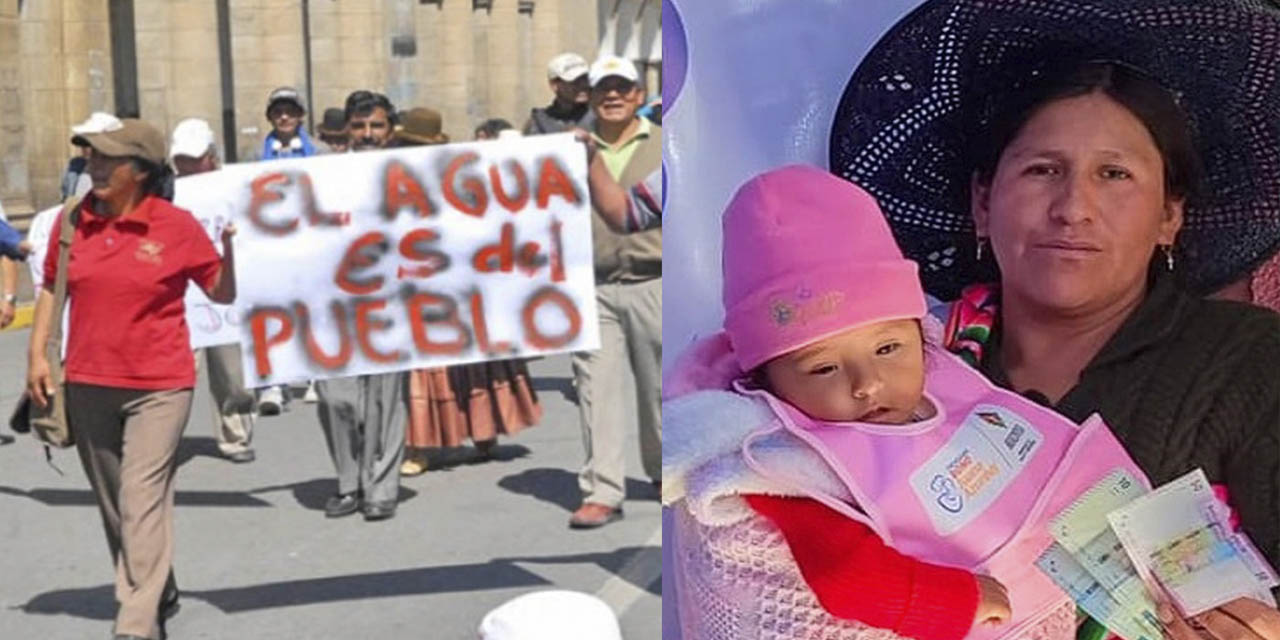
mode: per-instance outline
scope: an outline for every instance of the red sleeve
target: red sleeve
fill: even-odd
[[[48,240],[48,246],[44,258],[42,287],[50,291],[54,291],[56,283],[59,245],[61,231],[62,217],[66,211],[59,213],[55,218]]]
[[[204,290],[209,290],[214,286],[218,274],[221,270],[221,258],[203,227],[188,213],[184,211],[191,222],[189,231],[190,237],[186,254],[188,277]]]
[[[804,578],[824,608],[833,616],[850,619],[920,640],[960,640],[970,631],[977,608],[979,595],[975,575],[963,570],[925,563],[902,554],[888,546],[866,525],[846,517],[813,499],[747,495],[746,500],[751,508],[771,521],[781,530]]]

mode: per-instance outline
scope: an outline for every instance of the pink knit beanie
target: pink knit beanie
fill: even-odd
[[[927,311],[916,263],[904,259],[874,198],[855,185],[816,167],[793,165],[769,171],[749,180],[736,193],[723,216],[723,256],[725,327],[742,371],[749,371],[770,359],[847,330],[889,320],[923,317]]]

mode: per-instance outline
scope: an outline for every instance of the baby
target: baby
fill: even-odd
[[[804,580],[828,615],[922,640],[1019,637],[1068,638],[1075,632],[1071,601],[1034,564],[1050,542],[1047,520],[1104,474],[1119,468],[1143,478],[1098,418],[1079,426],[1013,393],[997,389],[955,357],[935,346],[915,263],[903,258],[874,199],[856,186],[817,168],[794,166],[763,173],[741,187],[724,214],[724,331],[693,346],[678,362],[666,386],[668,427],[680,430],[684,411],[675,396],[697,391],[747,397],[768,408],[769,424],[742,437],[737,453],[757,476],[730,490],[780,530]],[[798,465],[768,462],[757,442],[781,432],[821,459],[838,492]],[[745,428],[727,413],[712,411],[697,426],[705,435],[709,419],[720,433]],[[696,619],[705,608],[693,603],[681,605],[681,619]],[[690,621],[685,637],[711,637]],[[674,449],[663,454],[681,458],[678,432]]]

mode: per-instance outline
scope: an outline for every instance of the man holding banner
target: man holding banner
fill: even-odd
[[[587,459],[578,479],[584,502],[568,521],[571,528],[595,528],[621,518],[625,486],[623,371],[629,366],[634,376],[642,458],[646,473],[656,486],[661,478],[661,419],[662,233],[660,228],[621,236],[609,230],[603,214],[592,218],[595,268],[602,348],[597,351],[579,351],[573,359]],[[636,115],[644,94],[633,62],[609,55],[596,61],[590,68],[591,104],[595,114],[594,141],[598,146],[596,154],[619,185],[628,190],[661,168],[661,129]]]
[[[405,371],[597,349],[599,342],[591,258],[591,215],[587,203],[586,157],[571,135],[552,135],[499,143],[443,145],[281,160],[267,164],[231,165],[218,172],[188,177],[183,190],[195,211],[226,211],[244,223],[236,244],[245,278],[236,303],[247,385],[257,387],[317,379],[319,415],[338,476],[337,492],[326,505],[326,516],[339,517],[362,511],[367,521],[394,517],[399,488],[398,473],[405,445]],[[345,113],[356,150],[382,149],[390,136],[392,110],[386,97],[364,91],[351,94]]]
[[[384,520],[394,517],[399,489],[399,469],[404,453],[407,373],[402,371],[316,381],[315,386],[319,398],[318,413],[338,476],[338,493],[326,502],[325,511],[327,518],[341,517],[361,510],[366,521]],[[345,112],[354,151],[374,150],[386,147],[391,140],[393,108],[385,96],[357,90],[347,98]]]

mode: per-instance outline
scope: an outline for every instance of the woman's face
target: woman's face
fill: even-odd
[[[1182,222],[1182,201],[1166,197],[1163,160],[1147,128],[1131,112],[1101,92],[1050,102],[1033,115],[1002,153],[990,186],[973,181],[973,211],[978,235],[988,237],[1002,273],[1004,290],[1044,307],[1073,314],[1102,310],[1142,293],[1151,256],[1158,245],[1172,245]]]
[[[147,175],[137,171],[128,157],[107,156],[93,150],[89,158],[87,169],[92,181],[92,189],[95,196],[100,200],[106,201],[140,188]]]

